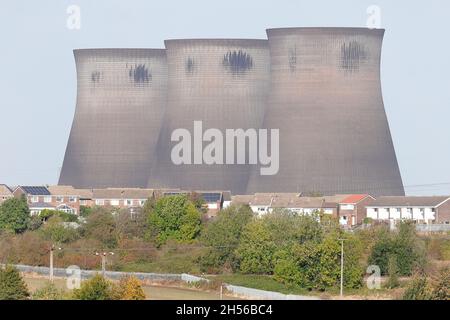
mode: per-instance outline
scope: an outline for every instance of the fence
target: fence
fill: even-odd
[[[105,271],[105,277],[115,280],[118,280],[125,276],[133,276],[144,282],[154,283],[159,282],[172,282],[176,281],[188,283],[192,283],[204,281],[209,282],[208,279],[186,274],[169,274],[151,273],[129,272],[125,272]],[[249,299],[272,300],[319,300],[319,297],[310,296],[290,295],[281,293],[250,288],[239,286],[224,284],[224,288],[232,294],[240,297]],[[48,276],[50,273],[50,268],[46,267],[42,267],[22,265],[14,265],[20,272],[27,273],[35,273],[41,275]],[[86,270],[79,269],[81,279],[88,279],[101,272],[102,271]],[[54,276],[63,278],[73,275],[64,268],[54,268],[53,270]]]
[[[450,232],[450,224],[417,224],[416,226],[416,230],[419,232]]]

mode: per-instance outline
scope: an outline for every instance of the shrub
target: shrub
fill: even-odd
[[[113,300],[145,300],[146,296],[143,290],[141,281],[135,277],[131,276],[123,277],[117,285],[115,285],[112,294]]]
[[[73,298],[77,300],[113,300],[113,293],[112,286],[111,282],[106,279],[100,275],[97,274],[92,278],[81,283],[81,287],[78,289],[74,289],[73,294]]]
[[[41,227],[40,231],[45,240],[49,240],[55,243],[66,243],[71,242],[79,238],[79,234],[78,230],[64,225],[63,222],[64,222],[62,218],[56,215],[51,217],[50,217],[43,227]]]
[[[38,289],[33,293],[32,298],[34,300],[63,300],[65,296],[64,291],[60,289],[57,288],[53,283],[49,281],[43,287]]]
[[[117,243],[117,237],[116,226],[113,215],[109,212],[105,210],[100,208],[95,210],[88,216],[86,220],[86,224],[82,227],[82,231],[86,238],[94,239],[99,241],[107,248],[112,248],[116,247]]]
[[[442,269],[433,287],[432,292],[432,299],[439,300],[450,300],[450,268],[448,267],[443,269]]]
[[[0,300],[23,300],[28,298],[30,294],[29,295],[28,289],[20,274],[17,269],[11,266],[7,266],[3,269],[0,269]]]
[[[403,300],[428,300],[432,298],[429,285],[426,276],[422,275],[417,275],[413,277],[413,278],[410,282],[405,291],[403,295]]]

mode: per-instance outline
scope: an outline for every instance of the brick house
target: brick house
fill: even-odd
[[[205,218],[209,219],[215,217],[220,210],[227,207],[231,204],[231,191],[197,191],[199,190],[192,191],[182,190],[176,189],[174,190],[162,190],[158,191],[159,196],[165,196],[181,194],[196,194],[205,201],[205,205],[206,213]]]
[[[366,206],[367,213],[367,217],[377,220],[394,222],[402,220],[412,220],[418,223],[432,224],[437,223],[450,224],[450,196],[408,196],[404,197],[400,196],[385,196],[378,198],[370,204]]]
[[[352,227],[361,224],[366,216],[366,206],[373,202],[375,198],[367,194],[353,194],[347,196],[341,201],[339,203],[339,221],[341,225],[347,227]]]
[[[4,184],[0,184],[0,205],[5,201],[13,197],[14,197],[13,194],[12,190],[6,185]]]
[[[129,208],[143,207],[147,199],[154,197],[154,189],[128,188],[105,188],[103,189],[92,189],[92,197],[93,205],[98,206],[114,207],[122,209]]]
[[[13,192],[14,197],[19,198],[23,196],[26,198],[29,207],[31,215],[38,215],[42,210],[47,209],[54,210],[55,206],[52,203],[52,197],[50,191],[44,186],[17,186]]]
[[[254,213],[258,215],[262,215],[271,212],[276,209],[286,209],[296,213],[310,214],[314,212],[322,212],[325,214],[337,217],[339,208],[338,203],[346,197],[345,195],[314,197],[307,197],[297,193],[256,193],[253,195],[237,195],[232,197],[232,202],[236,204],[248,204]]]

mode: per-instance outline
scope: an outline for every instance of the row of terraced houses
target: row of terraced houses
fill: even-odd
[[[394,222],[402,220],[412,220],[420,224],[450,224],[450,196],[384,196],[376,198],[368,194],[340,194],[332,196],[306,196],[301,193],[258,193],[251,195],[231,195],[229,191],[190,191],[175,189],[108,188],[98,189],[76,189],[70,186],[18,186],[12,188],[0,183],[0,203],[10,198],[25,196],[32,215],[38,215],[43,209],[58,210],[75,214],[79,214],[81,207],[103,206],[124,209],[134,210],[142,207],[147,199],[160,197],[169,195],[195,193],[204,200],[206,212],[206,218],[213,218],[221,208],[225,208],[233,203],[249,205],[253,212],[258,215],[263,215],[281,209],[286,209],[297,213],[308,214],[315,212],[331,215],[338,218],[341,225],[348,227],[352,227],[362,224],[366,218],[377,221]]]

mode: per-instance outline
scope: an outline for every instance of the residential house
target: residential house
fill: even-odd
[[[23,196],[26,198],[30,211],[30,215],[38,215],[41,211],[45,209],[54,210],[56,209],[52,202],[52,197],[50,191],[44,186],[17,186],[13,192],[14,197],[18,198]]]
[[[339,202],[339,221],[342,226],[348,227],[352,227],[361,224],[366,216],[366,206],[373,202],[375,198],[367,194],[354,194],[350,195],[347,195],[343,200]]]
[[[6,185],[4,184],[0,184],[0,204],[1,204],[5,201],[13,197],[13,193],[11,189]]]
[[[56,210],[67,212],[67,213],[78,214],[80,213],[80,196],[81,190],[73,188],[72,186],[61,186],[57,185],[55,186],[48,186],[47,188],[52,196],[52,200],[51,205],[55,206]]]
[[[385,196],[378,198],[368,205],[366,207],[367,213],[367,217],[377,220],[396,222],[402,220],[412,220],[418,223],[423,223],[428,224],[439,223],[450,224],[450,196]]]
[[[154,197],[154,189],[128,188],[105,188],[103,189],[92,189],[92,200],[94,205],[99,206],[104,206],[115,207],[123,209],[128,208],[134,208],[143,207],[147,199]]]
[[[196,194],[204,200],[205,204],[206,214],[206,218],[212,218],[217,215],[220,210],[227,207],[231,204],[231,191],[203,191],[199,190],[191,191],[176,189],[174,190],[161,190],[160,193],[163,196],[182,194]]]
[[[287,209],[293,212],[307,214],[311,214],[314,212],[323,212],[321,213],[332,215],[336,217],[338,216],[338,202],[347,196],[333,196],[311,197],[306,197],[299,193],[256,193],[253,195],[239,195],[232,197],[232,202],[235,203],[248,204],[254,213],[261,215],[271,212],[277,209]]]

